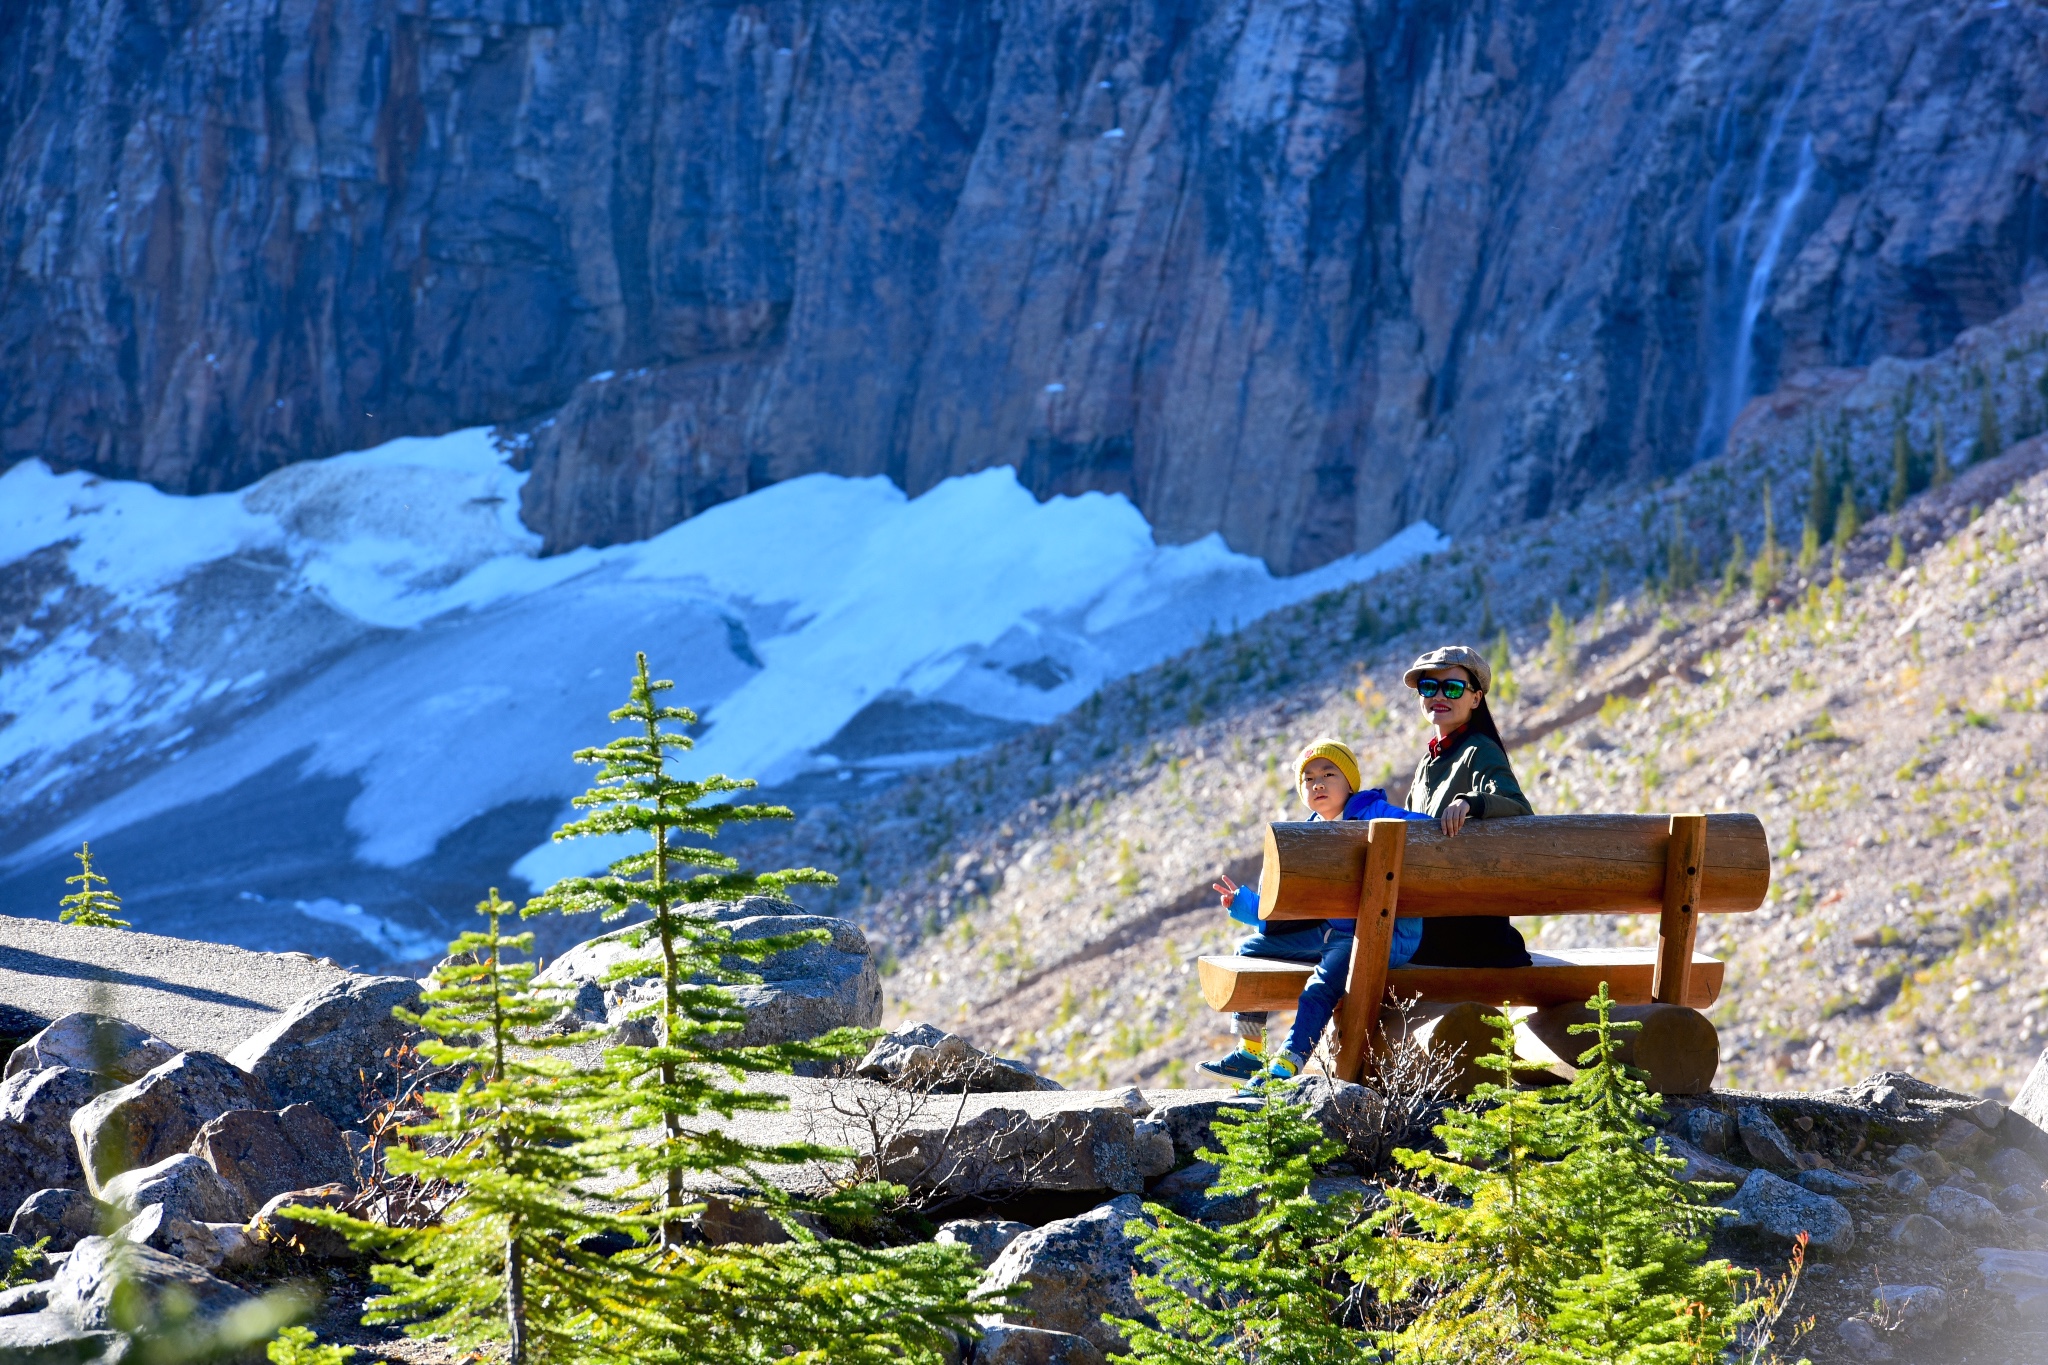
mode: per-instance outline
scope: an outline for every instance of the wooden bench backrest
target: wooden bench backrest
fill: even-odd
[[[1398,911],[1401,916],[1600,914],[1654,914],[1663,911],[1671,818],[1666,815],[1564,815],[1471,821],[1452,839],[1434,822],[1408,821],[1399,883]],[[1278,822],[1268,826],[1260,887],[1262,918],[1270,920],[1349,918],[1358,915],[1372,822]],[[1761,906],[1771,880],[1768,840],[1757,816],[1745,814],[1708,814],[1696,913],[1737,913]]]

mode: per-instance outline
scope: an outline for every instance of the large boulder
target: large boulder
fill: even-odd
[[[751,897],[735,903],[715,903],[699,908],[704,915],[725,925],[736,941],[750,941],[808,930],[825,930],[830,939],[776,954],[758,965],[734,956],[721,965],[731,972],[759,976],[760,983],[729,987],[749,1017],[738,1043],[750,1046],[812,1038],[840,1027],[874,1027],[882,1016],[880,973],[862,929],[846,920],[807,914],[791,903],[766,897]],[[637,929],[629,927],[591,939],[561,955],[536,976],[536,983],[559,988],[576,1001],[573,1023],[621,1028],[636,1009],[659,998],[659,983],[653,976],[636,976],[608,983],[604,980],[620,962],[649,955],[654,949],[631,945]]]
[[[1321,1074],[1312,1074],[1301,1078],[1284,1091],[1284,1099],[1305,1106],[1307,1118],[1320,1124],[1327,1138],[1342,1145],[1348,1152],[1368,1157],[1378,1156],[1385,1123],[1385,1107],[1378,1093],[1363,1085],[1330,1078]]]
[[[1173,1144],[1177,1160],[1184,1161],[1194,1158],[1204,1149],[1214,1150],[1214,1124],[1218,1114],[1227,1110],[1239,1113],[1253,1113],[1263,1101],[1255,1097],[1241,1097],[1229,1092],[1222,1092],[1211,1098],[1174,1101],[1152,1107],[1147,1118],[1164,1128]]]
[[[112,1331],[80,1329],[65,1313],[46,1308],[41,1310],[0,1316],[0,1361],[10,1365],[81,1365],[104,1358],[119,1341]]]
[[[1748,1154],[1758,1165],[1782,1171],[1796,1171],[1801,1168],[1797,1153],[1783,1132],[1761,1105],[1744,1105],[1739,1107],[1736,1116],[1737,1135]]]
[[[350,1259],[354,1253],[341,1234],[307,1220],[293,1219],[290,1211],[295,1208],[345,1209],[351,1198],[345,1186],[334,1184],[279,1194],[266,1203],[250,1221],[249,1227],[258,1240],[281,1253],[318,1261],[338,1261]]]
[[[891,1138],[878,1155],[879,1177],[927,1196],[996,1198],[1023,1191],[1098,1191],[1120,1193],[1141,1191],[1145,1177],[1135,1119],[1123,1108],[1064,1110],[1038,1117],[1019,1109],[991,1108],[958,1125],[910,1129]]]
[[[856,1075],[869,1079],[945,1093],[989,1093],[1062,1090],[1058,1083],[1039,1075],[1023,1063],[982,1052],[966,1040],[928,1023],[918,1022],[902,1026],[878,1039],[855,1068]]]
[[[45,1243],[48,1251],[69,1251],[81,1240],[100,1231],[105,1213],[104,1207],[82,1188],[63,1187],[38,1190],[21,1202],[8,1228],[8,1234],[27,1244]]]
[[[354,1185],[355,1163],[342,1131],[316,1107],[301,1103],[276,1112],[250,1109],[233,1110],[207,1122],[194,1138],[190,1151],[208,1164],[226,1186],[236,1192],[246,1212],[255,1210],[280,1193],[336,1183]]]
[[[1997,1230],[2003,1222],[2003,1214],[1992,1201],[1971,1191],[1952,1185],[1942,1185],[1931,1191],[1926,1200],[1926,1213],[1940,1221],[1952,1230],[1968,1233],[1987,1233]]]
[[[7,1061],[4,1075],[10,1078],[22,1072],[57,1066],[98,1073],[118,1084],[129,1083],[173,1057],[179,1049],[122,1020],[89,1012],[77,1012],[59,1018],[15,1049]]]
[[[1136,1240],[1125,1231],[1126,1225],[1141,1216],[1141,1200],[1128,1194],[1075,1217],[1053,1222],[1020,1236],[1005,1249],[979,1283],[983,1291],[1020,1290],[1019,1297],[991,1321],[1035,1327],[1084,1337],[1105,1353],[1128,1351],[1124,1336],[1103,1319],[1106,1314],[1148,1322],[1153,1320],[1137,1298],[1132,1278],[1137,1271]]]
[[[98,1332],[115,1328],[112,1306],[117,1284],[125,1281],[144,1303],[158,1303],[175,1296],[199,1323],[217,1322],[234,1310],[254,1302],[248,1293],[173,1255],[117,1238],[92,1237],[79,1242],[50,1284],[47,1312],[59,1314],[82,1332]]]
[[[125,1171],[105,1181],[99,1193],[103,1202],[119,1214],[133,1217],[149,1206],[161,1206],[168,1218],[190,1221],[243,1221],[251,1211],[238,1192],[228,1187],[210,1165],[191,1153],[180,1153],[149,1166]]]
[[[973,1348],[972,1365],[1105,1365],[1104,1353],[1087,1338],[1072,1334],[1031,1327],[1001,1324],[987,1326]]]
[[[1010,1243],[1031,1230],[1029,1224],[1001,1219],[960,1219],[941,1224],[932,1240],[938,1244],[964,1246],[985,1270]]]
[[[203,1124],[233,1109],[272,1107],[269,1094],[259,1080],[214,1054],[185,1051],[134,1082],[96,1096],[73,1112],[69,1125],[88,1186],[97,1194],[105,1181],[125,1170],[151,1165],[187,1150]]]
[[[1836,1199],[1807,1190],[1766,1170],[1753,1171],[1728,1203],[1739,1215],[1734,1225],[1779,1243],[1791,1243],[1802,1230],[1808,1234],[1815,1250],[1830,1254],[1845,1254],[1855,1246],[1855,1224],[1849,1210]]]
[[[63,1066],[20,1072],[0,1082],[0,1216],[11,1216],[31,1194],[41,1189],[82,1187],[86,1180],[69,1126],[73,1115],[96,1095],[102,1082],[91,1073]]]
[[[2048,1252],[1979,1247],[1975,1251],[1986,1289],[1989,1293],[2010,1301],[2023,1315],[2037,1323],[2048,1322]]]
[[[270,1026],[237,1046],[227,1059],[261,1081],[280,1102],[312,1104],[340,1129],[357,1126],[376,1093],[390,1091],[399,1051],[418,1035],[416,1030],[393,1016],[395,1007],[416,1008],[423,987],[409,977],[349,977],[304,997]],[[244,1107],[270,1108],[268,1103]]]

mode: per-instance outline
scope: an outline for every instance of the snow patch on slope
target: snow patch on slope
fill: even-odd
[[[569,752],[608,737],[603,714],[622,700],[636,647],[708,724],[680,770],[751,775],[770,783],[846,763],[830,746],[867,707],[895,699],[1020,725],[1048,721],[1108,682],[1180,652],[1208,633],[1445,548],[1444,537],[1420,522],[1373,551],[1285,579],[1212,537],[1163,547],[1128,499],[1094,493],[1037,502],[1006,467],[950,480],[913,499],[884,479],[805,475],[712,509],[645,542],[545,557],[516,514],[523,478],[482,428],[289,466],[241,492],[190,498],[24,462],[0,477],[0,566],[59,551],[68,575],[17,631],[0,684],[0,820],[35,835],[3,864],[13,867],[217,794],[296,756],[303,778],[346,776],[361,785],[346,815],[362,862],[394,868],[417,862],[462,823],[517,800],[564,800],[588,781]],[[516,867],[534,883],[590,866],[602,848],[543,845]],[[362,926],[365,940],[396,942],[373,914],[307,901],[302,914]],[[946,758],[961,745],[911,740],[865,766]],[[85,780],[118,752],[127,778],[110,794]],[[220,582],[257,582],[224,603]]]

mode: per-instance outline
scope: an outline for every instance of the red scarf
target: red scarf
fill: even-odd
[[[1428,741],[1428,752],[1432,761],[1455,747],[1465,736],[1470,727],[1468,723],[1448,733],[1432,739]]]

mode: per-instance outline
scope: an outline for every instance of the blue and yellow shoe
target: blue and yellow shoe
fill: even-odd
[[[1272,1058],[1262,1071],[1246,1080],[1239,1088],[1239,1094],[1258,1094],[1272,1084],[1291,1082],[1297,1078],[1305,1062],[1304,1058],[1287,1050],[1283,1050]]]
[[[1200,1063],[1199,1070],[1223,1079],[1238,1082],[1247,1081],[1261,1073],[1266,1065],[1266,1059],[1260,1054],[1239,1046],[1239,1048],[1220,1060]]]

